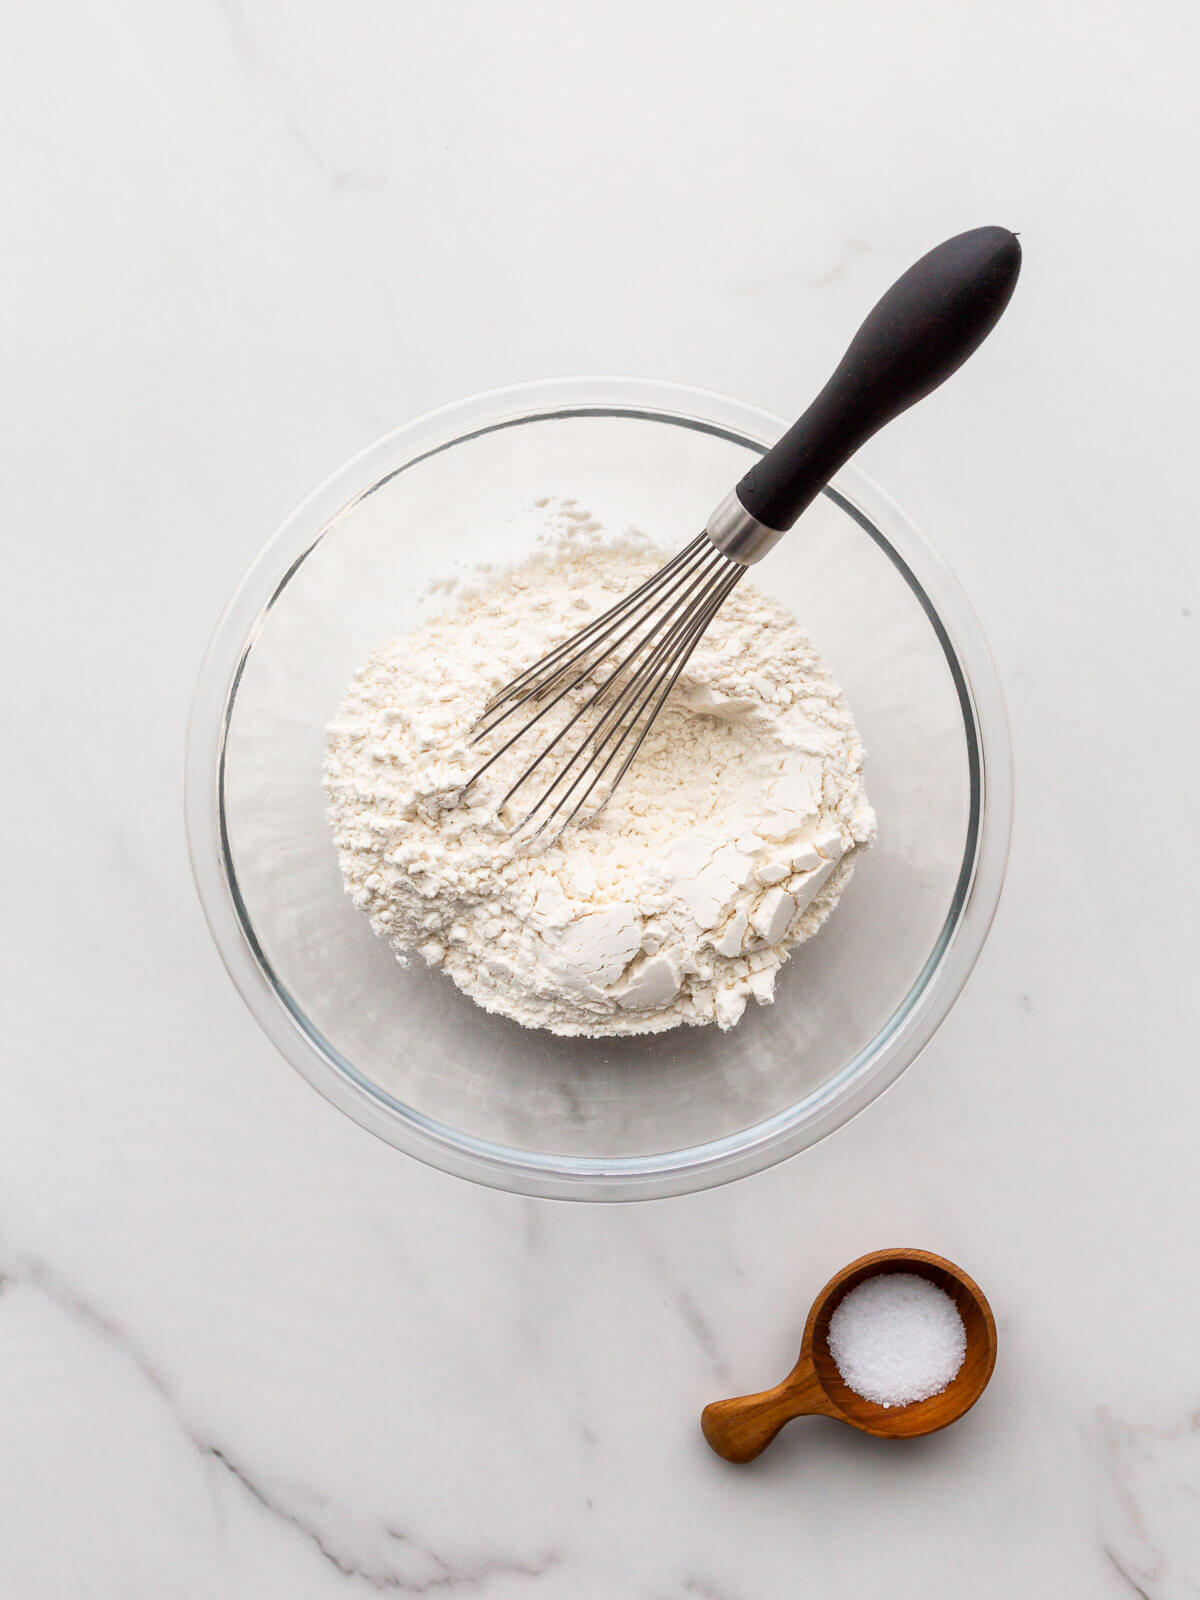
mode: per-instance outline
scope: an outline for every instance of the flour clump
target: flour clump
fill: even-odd
[[[497,814],[497,805],[532,753],[525,742],[497,762],[459,804],[461,788],[482,758],[466,739],[492,693],[661,566],[665,554],[640,533],[611,533],[570,500],[545,503],[535,553],[507,570],[486,572],[449,595],[442,610],[373,655],[351,683],[329,733],[325,780],[335,841],[347,891],[403,959],[413,951],[486,1009],[559,1034],[600,1036],[660,1031],[682,1023],[735,1025],[750,999],[767,1004],[788,953],[816,932],[838,902],[859,850],[873,842],[876,823],[862,783],[863,751],[843,696],[788,610],[744,581],[731,593],[687,665],[633,765],[599,817],[533,849],[506,836],[520,812]]]

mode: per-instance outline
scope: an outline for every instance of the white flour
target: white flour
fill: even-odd
[[[683,1023],[736,1024],[750,998],[766,1004],[788,952],[817,931],[841,895],[858,849],[872,842],[876,824],[862,784],[862,749],[842,695],[787,610],[743,580],[719,612],[609,806],[594,823],[569,828],[558,843],[532,851],[509,842],[494,807],[531,753],[524,740],[456,805],[457,792],[482,757],[462,743],[491,693],[661,564],[664,553],[639,534],[612,535],[569,501],[548,504],[538,553],[514,569],[483,574],[476,586],[453,596],[443,612],[376,653],[352,682],[330,731],[325,777],[337,849],[348,892],[401,956],[415,950],[485,1008],[554,1033],[600,1035],[658,1031]]]

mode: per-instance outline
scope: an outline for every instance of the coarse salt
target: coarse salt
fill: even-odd
[[[966,1349],[966,1335],[961,1316],[951,1297],[927,1279],[912,1273],[879,1273],[865,1280],[845,1295],[833,1312],[828,1329],[828,1345],[842,1379],[857,1395],[887,1407],[906,1405],[941,1393],[961,1369]]]

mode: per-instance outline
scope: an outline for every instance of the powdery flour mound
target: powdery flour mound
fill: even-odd
[[[404,960],[414,951],[487,1010],[564,1035],[644,1034],[688,1023],[734,1026],[749,1000],[771,1002],[777,973],[792,950],[815,933],[837,904],[858,851],[874,839],[875,820],[863,787],[861,746],[843,697],[790,613],[743,580],[722,607],[609,805],[594,822],[569,828],[558,842],[532,849],[504,837],[521,810],[496,816],[496,806],[535,748],[524,739],[456,804],[463,783],[493,746],[467,748],[464,740],[493,692],[663,564],[664,553],[639,534],[613,535],[570,501],[548,504],[537,554],[453,594],[442,612],[374,654],[350,686],[330,731],[324,780],[346,889]]]

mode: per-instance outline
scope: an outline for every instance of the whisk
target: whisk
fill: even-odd
[[[464,785],[459,798],[507,751],[540,728],[548,734],[502,798],[498,813],[562,750],[566,756],[511,832],[536,838],[554,827],[560,835],[597,796],[590,817],[604,808],[634,760],[698,643],[749,566],[764,558],[853,453],[882,426],[936,388],[972,354],[998,321],[1015,288],[1022,255],[1016,235],[1000,227],[984,227],[958,235],[927,253],[896,281],[864,321],[832,377],[810,407],[719,504],[699,535],[659,571],[503,687],[487,704],[473,732],[472,742],[484,741],[511,718],[526,715]],[[555,733],[548,718],[565,701],[566,720]],[[587,697],[576,707],[577,690]]]

